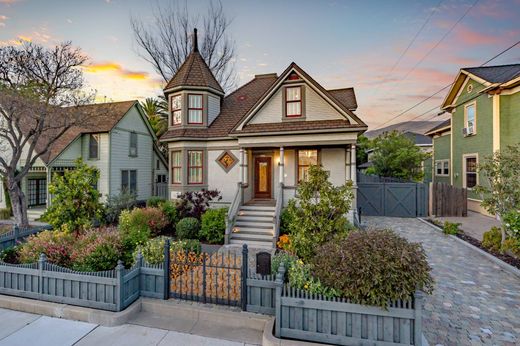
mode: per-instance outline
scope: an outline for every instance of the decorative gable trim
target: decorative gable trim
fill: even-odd
[[[318,83],[297,65],[293,62],[279,77],[278,79],[259,100],[239,123],[234,128],[231,132],[242,130],[244,126],[248,124],[256,114],[273,96],[282,86],[286,82],[286,78],[293,72],[299,75],[302,81],[311,88],[321,97],[350,122],[357,124],[361,127],[366,127],[366,124],[362,121],[351,111],[341,104],[335,99]]]
[[[483,86],[488,87],[493,84],[473,74],[461,69],[457,75],[442,103],[441,109],[445,110],[449,110],[454,107],[454,105],[462,90],[466,85],[469,79],[471,79],[483,85]]]

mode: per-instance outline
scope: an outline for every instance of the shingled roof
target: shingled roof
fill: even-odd
[[[505,83],[511,80],[520,76],[520,64],[512,64],[508,65],[487,66],[479,67],[463,68],[462,70],[466,71],[470,73],[491,83]]]
[[[193,44],[193,50],[164,89],[164,91],[178,87],[204,87],[213,89],[219,93],[224,94],[224,92],[221,86],[214,76],[198,49],[197,33],[197,29],[194,29]]]
[[[352,111],[356,110],[358,106],[354,90],[354,88],[350,87],[351,88],[347,88],[327,90],[328,93],[347,108]]]

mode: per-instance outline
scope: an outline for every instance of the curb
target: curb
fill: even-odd
[[[477,252],[499,266],[504,270],[520,278],[520,270],[513,266],[503,261],[481,249],[453,235],[445,235],[452,238]],[[439,227],[434,225],[427,221],[422,218],[416,218],[420,221],[428,225],[434,229],[442,233],[444,231]]]
[[[63,304],[48,302],[30,299],[4,295],[0,295],[0,308],[41,315],[52,317],[79,321],[96,324],[108,327],[118,326],[124,324],[141,311],[141,299],[139,299],[124,310],[120,312],[113,312]]]

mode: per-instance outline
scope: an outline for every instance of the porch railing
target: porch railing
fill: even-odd
[[[243,191],[242,184],[240,181],[237,185],[237,189],[233,198],[233,200],[229,208],[227,215],[226,221],[225,244],[229,244],[231,234],[234,223],[239,209],[242,203],[243,197]]]
[[[280,221],[280,216],[283,205],[283,190],[284,186],[283,183],[279,183],[278,189],[276,193],[276,200],[275,213],[273,217],[273,222],[275,227],[274,232],[273,245],[276,249],[276,243],[278,239],[279,235]]]

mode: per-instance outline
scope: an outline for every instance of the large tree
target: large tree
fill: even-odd
[[[412,140],[396,131],[392,131],[381,135],[372,141],[373,155],[371,160],[374,164],[370,169],[370,173],[374,173],[379,176],[401,178],[401,179],[418,181],[422,179],[424,174],[422,170],[423,161],[427,159],[430,155],[422,151]]]
[[[64,43],[48,48],[27,41],[19,45],[0,47],[0,176],[5,178],[14,216],[17,224],[24,226],[28,225],[26,198],[21,188],[21,183],[37,160],[45,157],[53,148],[53,144],[63,136],[71,127],[83,124],[89,118],[88,111],[89,107],[80,107],[93,101],[93,94],[84,91],[84,81],[81,67],[88,60],[79,48],[74,48],[70,42]]]
[[[131,20],[131,25],[138,48],[138,54],[151,64],[157,73],[167,82],[173,77],[192,50],[192,36],[193,28],[202,25],[199,51],[224,90],[231,90],[236,85],[236,74],[234,69],[235,53],[235,45],[228,35],[231,20],[225,15],[221,1],[210,1],[206,15],[195,15],[189,11],[187,3],[182,5],[176,4],[162,5],[156,4],[153,9],[152,20],[146,22],[134,16]]]

